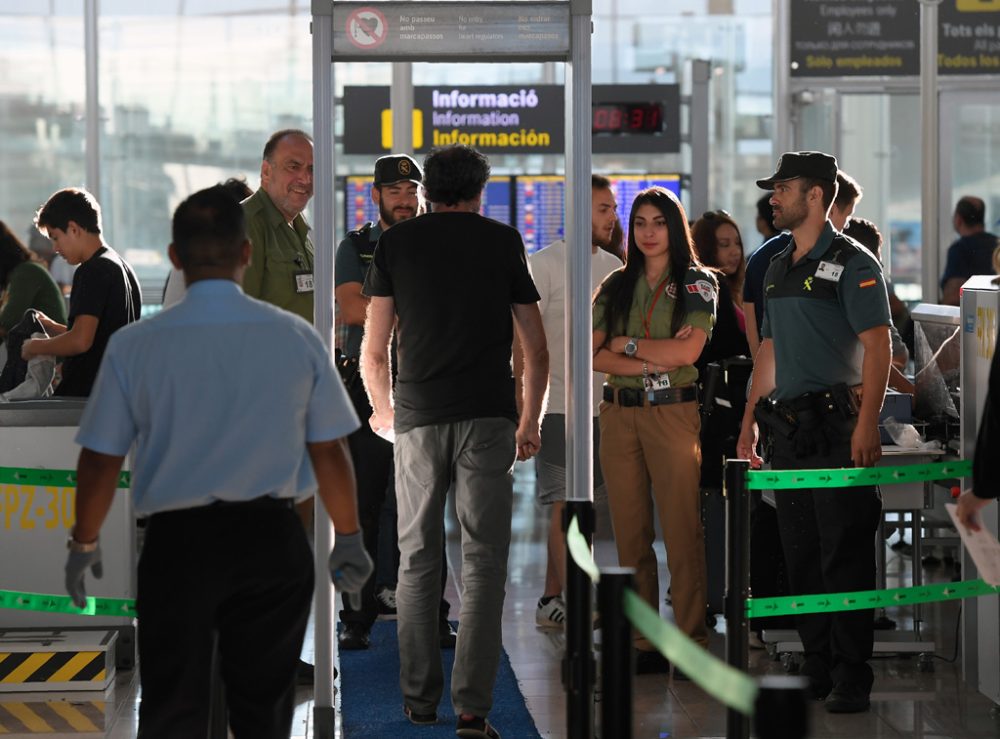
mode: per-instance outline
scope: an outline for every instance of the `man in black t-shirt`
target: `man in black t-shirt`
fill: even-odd
[[[511,529],[514,458],[529,459],[540,447],[539,422],[548,373],[548,357],[536,290],[529,273],[523,243],[516,229],[479,215],[482,192],[490,174],[487,158],[466,146],[453,146],[434,151],[425,160],[423,184],[432,212],[394,225],[380,237],[363,289],[370,300],[360,363],[373,410],[370,425],[377,431],[394,429],[400,560],[397,596],[403,710],[414,724],[434,723],[444,686],[436,632],[437,610],[441,593],[439,552],[443,538],[442,511],[449,488],[454,485],[458,517],[462,530],[464,592],[452,680],[452,699],[460,731],[477,736],[498,736],[487,721],[501,648],[501,623]],[[511,365],[513,330],[515,323],[525,356],[524,409],[518,422]],[[389,339],[396,323],[398,371],[393,403],[390,399]]]
[[[53,194],[37,213],[35,219],[36,228],[51,240],[55,252],[63,256],[70,265],[78,265],[73,278],[68,325],[63,325],[40,313],[39,320],[52,338],[28,340],[22,346],[23,359],[41,355],[63,357],[62,378],[54,393],[59,396],[85,397],[89,395],[110,336],[121,327],[139,319],[141,310],[141,292],[135,273],[125,260],[105,243],[101,234],[101,211],[96,199],[87,191],[68,187]]]

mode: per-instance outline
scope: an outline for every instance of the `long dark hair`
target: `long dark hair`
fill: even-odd
[[[742,243],[742,237],[739,226],[727,212],[719,210],[706,212],[703,216],[696,221],[692,228],[692,236],[697,254],[704,265],[718,269],[718,276],[726,280],[731,290],[735,302],[742,303],[742,288],[745,280],[746,262],[745,255],[741,255],[740,265],[736,272],[731,276],[722,272],[718,256],[718,244],[717,231],[724,224],[731,225],[736,231]]]
[[[33,252],[20,241],[4,222],[0,221],[0,293],[4,290],[8,284],[9,276],[13,269],[22,263],[28,261],[37,260]]]
[[[637,210],[644,204],[654,205],[666,219],[668,235],[669,283],[667,290],[677,296],[671,323],[671,335],[676,334],[684,324],[686,317],[684,301],[684,283],[689,267],[702,267],[695,252],[684,208],[676,196],[667,189],[656,186],[642,191],[637,195],[631,207],[624,267],[612,273],[602,284],[595,297],[595,301],[605,298],[605,324],[607,332],[603,346],[607,346],[613,336],[624,335],[637,281],[645,278],[645,256],[637,246],[634,233],[634,222]]]

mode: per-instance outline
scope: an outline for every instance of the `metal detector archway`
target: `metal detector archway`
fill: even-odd
[[[590,307],[591,263],[589,242],[591,201],[586,199],[591,171],[591,64],[592,0],[563,0],[535,2],[462,1],[426,2],[347,2],[340,0],[312,0],[314,151],[314,187],[315,305],[314,324],[332,351],[333,341],[334,248],[337,231],[334,185],[333,61],[498,63],[518,61],[559,61],[566,64],[565,166],[566,243],[586,245],[571,252],[566,267],[567,300],[566,317],[567,513],[586,523],[585,536],[592,543],[593,519],[591,336]],[[567,559],[567,646],[564,671],[567,693],[567,735],[586,738],[593,735],[593,690],[595,669],[590,611],[591,585],[589,578]],[[333,737],[335,720],[333,697],[333,588],[328,577],[317,575],[315,599],[315,648],[316,656],[314,730],[316,737]],[[326,574],[326,555],[333,539],[328,517],[316,515],[315,532],[316,572]]]

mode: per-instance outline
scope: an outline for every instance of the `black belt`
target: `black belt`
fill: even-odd
[[[618,388],[608,385],[603,386],[603,399],[608,402],[616,403],[623,407],[655,406],[697,401],[697,388],[693,385],[689,385],[650,391],[626,388]]]
[[[227,511],[237,512],[242,511],[287,509],[295,509],[295,499],[286,497],[278,498],[270,496],[263,496],[258,498],[245,501],[230,501],[216,500],[206,505],[154,513],[150,518],[154,518],[163,516],[168,517],[194,516]]]

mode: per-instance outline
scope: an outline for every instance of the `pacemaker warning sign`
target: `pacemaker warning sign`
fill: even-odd
[[[388,29],[385,17],[380,11],[372,7],[365,7],[351,12],[346,23],[347,37],[354,46],[360,49],[369,50],[374,49],[382,45],[386,38]]]

